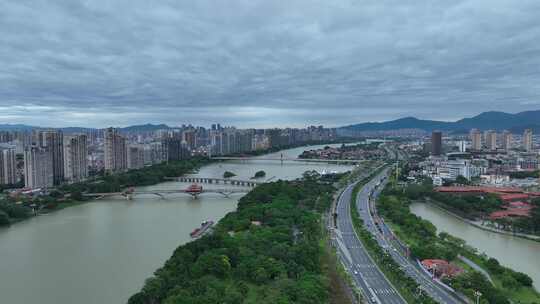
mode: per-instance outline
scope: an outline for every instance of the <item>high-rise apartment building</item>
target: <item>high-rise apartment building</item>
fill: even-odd
[[[148,144],[144,145],[143,150],[144,148],[144,164],[156,164],[160,163],[164,160],[165,160],[163,156],[163,146],[162,142],[155,142]]]
[[[85,180],[88,176],[88,164],[87,160],[88,152],[87,141],[88,143],[87,135],[82,134],[80,135],[66,136],[64,139],[64,171],[65,179],[71,182],[79,182]]]
[[[26,148],[24,155],[24,169],[25,187],[33,189],[40,188],[48,188],[54,186],[53,159],[53,152],[49,149],[38,146],[31,146]]]
[[[509,131],[505,130],[506,131],[503,131],[501,138],[501,147],[505,150],[507,151],[511,149],[512,147],[512,135]]]
[[[12,185],[18,182],[16,163],[16,154],[14,149],[0,149],[0,184],[8,185]]]
[[[177,136],[169,137],[162,140],[163,159],[167,161],[174,161],[179,160],[186,159],[190,157],[190,153],[185,142],[182,142],[181,137]]]
[[[210,143],[211,147],[210,152],[211,155],[222,155],[224,154],[223,147],[223,143],[224,135],[222,131],[216,130],[212,130],[210,133]]]
[[[524,131],[523,138],[523,147],[527,152],[531,152],[533,148],[533,133],[531,129],[527,129]]]
[[[119,134],[118,130],[114,128],[108,128],[105,132],[105,150],[104,156],[105,170],[109,173],[123,172],[123,171],[127,170],[127,146],[125,137]]]
[[[128,149],[127,157],[128,163],[128,169],[139,169],[144,167],[144,148],[141,146],[129,146]]]
[[[187,145],[188,149],[193,150],[195,149],[196,145],[196,135],[195,130],[187,130],[182,132],[182,141]]]
[[[63,139],[63,135],[62,131],[58,130],[47,130],[45,131],[40,131],[38,136],[39,140],[38,145],[50,151],[52,156],[53,176],[53,185],[60,185],[64,180],[64,156]]]
[[[252,140],[252,150],[261,150],[268,149],[269,147],[269,141],[268,137],[264,134],[254,134]]]
[[[492,130],[489,130],[485,132],[485,140],[486,148],[491,151],[495,151],[497,148],[497,134],[496,132]]]
[[[480,151],[482,148],[482,135],[478,129],[473,129],[470,131],[471,145],[471,149],[475,151]]]
[[[434,131],[432,132],[431,143],[431,154],[435,156],[440,156],[442,153],[442,132],[438,131]]]

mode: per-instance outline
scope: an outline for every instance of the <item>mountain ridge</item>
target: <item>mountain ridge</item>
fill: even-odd
[[[410,116],[393,120],[381,122],[371,122],[355,124],[341,127],[339,129],[358,132],[365,131],[385,131],[409,129],[417,129],[425,131],[441,130],[449,132],[467,130],[474,128],[481,130],[508,130],[514,133],[523,132],[524,129],[531,128],[536,132],[540,131],[540,109],[533,111],[524,111],[513,114],[499,111],[488,111],[469,118],[463,118],[454,122],[418,119]]]
[[[489,111],[483,112],[475,116],[454,121],[441,121],[425,119],[421,119],[410,116],[403,117],[398,119],[380,122],[368,122],[355,124],[339,127],[337,129],[356,132],[369,131],[388,131],[408,129],[416,129],[428,132],[435,130],[439,130],[449,132],[461,132],[475,128],[482,130],[508,130],[514,133],[520,133],[527,128],[531,128],[536,133],[540,133],[540,110],[524,111],[513,114],[499,111]],[[172,127],[165,124],[159,124],[145,123],[118,128],[124,132],[150,132],[162,129],[172,129],[177,127]],[[40,127],[23,124],[0,124],[0,130],[5,131],[29,131],[33,129],[47,129],[47,127]],[[52,129],[60,129],[68,133],[83,132],[89,130],[98,130],[101,128],[69,127]]]

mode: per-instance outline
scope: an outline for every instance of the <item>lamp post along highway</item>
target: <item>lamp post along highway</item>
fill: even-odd
[[[479,300],[482,295],[482,293],[478,291],[474,291],[476,292],[474,293],[476,297],[476,304],[479,304]]]

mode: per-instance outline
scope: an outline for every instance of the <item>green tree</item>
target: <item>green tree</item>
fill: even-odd
[[[9,225],[10,223],[9,217],[7,213],[2,210],[0,210],[0,226],[2,226]]]
[[[225,171],[223,175],[223,178],[230,178],[236,176],[236,174],[232,172],[229,171]]]
[[[513,277],[509,274],[504,274],[502,277],[501,281],[503,286],[508,289],[513,290],[515,290],[519,288],[520,287],[520,283]]]
[[[528,287],[532,287],[533,281],[531,277],[524,273],[520,272],[512,271],[512,274],[511,274],[514,279],[522,285]]]
[[[461,175],[457,176],[457,177],[455,181],[455,184],[465,185],[469,185],[470,183],[470,181],[468,179]]]

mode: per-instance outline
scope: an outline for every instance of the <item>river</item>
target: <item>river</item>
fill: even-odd
[[[170,257],[176,247],[190,241],[189,233],[205,219],[217,221],[229,212],[235,210],[240,193],[227,198],[217,194],[203,194],[196,199],[183,194],[167,195],[164,200],[154,196],[136,196],[131,202],[121,198],[108,198],[68,208],[46,215],[36,217],[0,230],[0,303],[27,304],[31,303],[52,304],[74,303],[83,304],[125,303],[129,297],[141,288],[145,280]],[[221,177],[226,170],[237,174],[236,179],[249,179],[259,170],[265,170],[266,178],[289,179],[299,178],[304,171],[313,169],[343,172],[349,170],[351,166],[300,162],[276,162],[260,160],[214,163],[201,168],[194,176]],[[261,156],[265,158],[279,158],[281,153],[286,157],[297,157],[303,150],[318,148],[323,146],[313,146],[286,150]],[[187,183],[168,182],[139,189],[175,189],[188,187]],[[210,188],[214,185],[203,185]]]
[[[466,241],[470,245],[487,254],[488,256],[496,258],[501,264],[510,268],[527,274],[533,279],[536,290],[540,290],[540,242],[533,241],[507,235],[486,231],[468,224],[452,216],[440,209],[430,204],[418,203],[413,203],[410,207],[411,212],[433,223],[437,228],[439,232],[444,231],[452,235],[460,238]]]

